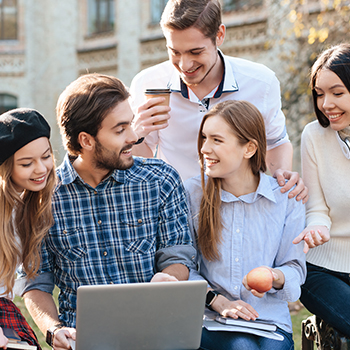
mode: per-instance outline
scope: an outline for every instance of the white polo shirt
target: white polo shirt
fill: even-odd
[[[281,109],[280,84],[273,71],[261,64],[238,58],[226,56],[219,51],[219,55],[223,59],[225,70],[223,78],[219,86],[210,93],[201,101],[182,81],[176,68],[168,61],[146,69],[136,75],[131,84],[130,90],[132,107],[134,111],[146,101],[144,94],[145,88],[170,88],[172,92],[170,99],[170,113],[169,127],[150,134],[144,139],[155,155],[175,167],[180,174],[183,180],[198,175],[200,171],[197,149],[197,140],[200,124],[204,115],[211,107],[220,102],[228,100],[247,100],[256,106],[264,117],[267,137],[267,149],[271,149],[289,141],[285,125],[285,117]]]

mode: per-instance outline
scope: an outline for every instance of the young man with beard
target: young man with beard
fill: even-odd
[[[88,74],[79,78],[68,86],[59,98],[57,106],[57,117],[67,154],[57,173],[60,180],[52,200],[54,223],[42,245],[42,262],[39,276],[33,281],[26,282],[22,288],[26,305],[34,320],[44,334],[48,332],[50,345],[56,350],[70,348],[69,338],[75,339],[77,288],[81,285],[187,280],[195,255],[188,230],[186,197],[180,177],[173,168],[161,160],[154,159],[132,158],[131,150],[138,138],[131,126],[133,114],[128,101],[129,94],[118,78],[95,74]],[[61,292],[59,300],[60,316],[51,295],[55,283]]]
[[[133,127],[140,140],[146,139],[133,149],[134,154],[152,158],[157,151],[157,156],[175,167],[184,180],[200,173],[196,143],[199,127],[203,117],[212,106],[226,100],[246,100],[255,105],[263,115],[266,127],[267,139],[267,162],[269,171],[278,179],[282,192],[286,192],[296,184],[298,185],[289,194],[290,198],[297,196],[297,200],[307,200],[307,190],[297,172],[291,172],[293,149],[286,131],[285,118],[281,109],[281,100],[279,83],[274,73],[263,65],[237,58],[224,55],[218,48],[223,42],[225,37],[225,28],[221,20],[221,8],[219,0],[169,0],[162,15],[161,25],[168,49],[169,60],[140,72],[134,79],[130,88],[133,108],[137,113]],[[145,102],[144,90],[151,88],[171,88],[170,107],[155,106],[163,99],[159,97]],[[161,120],[166,122],[163,124],[152,124]],[[153,116],[156,112],[162,115]],[[290,179],[286,185],[285,179]]]

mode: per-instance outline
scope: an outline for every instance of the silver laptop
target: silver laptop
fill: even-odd
[[[75,346],[75,350],[93,350],[97,349],[110,350],[139,350],[143,349],[152,350],[169,350],[198,349],[200,344],[207,285],[206,281],[183,281],[179,282],[145,283],[110,285],[79,286],[77,293],[77,338]]]

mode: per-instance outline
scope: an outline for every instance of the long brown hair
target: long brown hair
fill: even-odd
[[[225,101],[216,105],[204,116],[199,130],[198,139],[198,152],[201,169],[201,178],[203,194],[200,206],[199,218],[198,241],[198,246],[205,258],[210,261],[220,260],[220,255],[218,246],[221,241],[222,224],[220,211],[221,205],[221,179],[208,177],[206,181],[205,174],[205,164],[204,157],[201,151],[203,140],[202,130],[205,123],[208,118],[216,116],[221,117],[229,126],[241,145],[245,145],[250,141],[254,143],[257,148],[255,154],[249,159],[252,172],[256,176],[261,172],[266,172],[266,164],[265,160],[266,154],[266,138],[264,121],[262,116],[258,109],[250,103],[245,101]]]
[[[51,205],[51,197],[56,184],[56,176],[54,166],[49,175],[45,188],[37,192],[26,190],[21,194],[17,192],[11,179],[14,160],[13,155],[0,166],[0,201],[1,219],[0,228],[1,232],[0,241],[0,279],[1,283],[5,288],[7,294],[11,294],[13,289],[16,268],[19,263],[23,263],[24,270],[27,274],[29,279],[35,276],[40,266],[40,248],[47,232],[53,223],[53,219]]]

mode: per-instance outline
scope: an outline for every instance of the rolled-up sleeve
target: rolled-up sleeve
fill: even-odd
[[[195,264],[194,264],[196,253],[196,251],[192,245],[178,245],[164,248],[157,251],[155,256],[156,262],[156,271],[162,271],[167,267],[173,264],[182,264],[186,266],[190,269],[194,268]]]
[[[52,294],[55,286],[54,281],[54,276],[52,272],[45,272],[38,274],[34,279],[28,279],[25,275],[21,274],[15,281],[14,291],[16,295],[23,296],[27,292],[31,290],[35,290],[35,289],[46,292]]]

